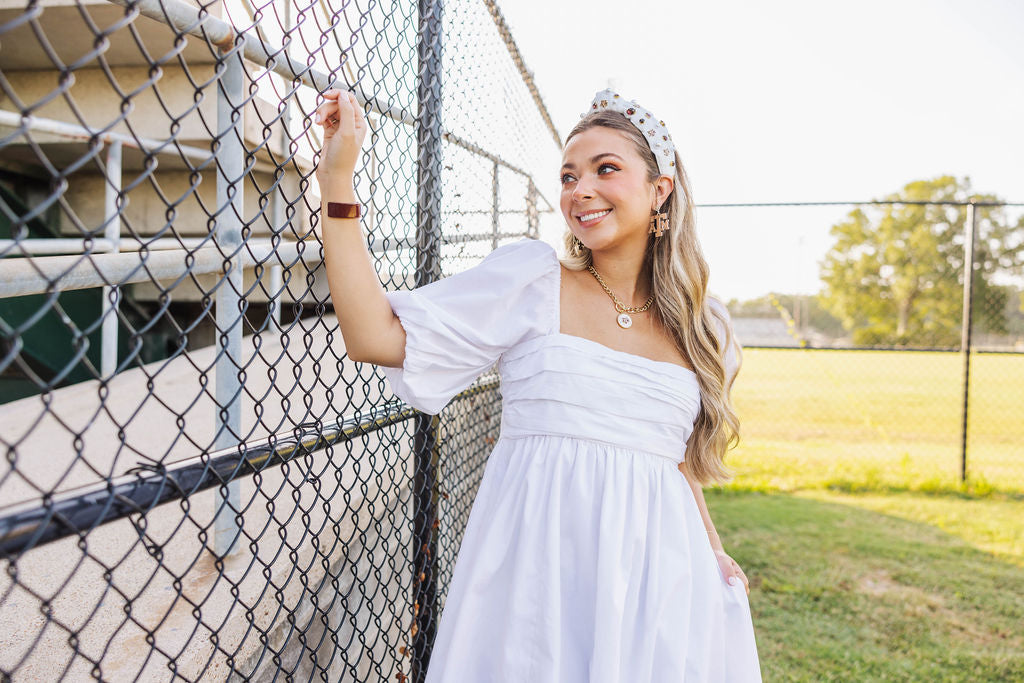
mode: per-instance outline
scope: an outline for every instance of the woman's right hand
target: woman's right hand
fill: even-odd
[[[731,585],[735,585],[734,581],[742,581],[747,595],[750,593],[749,582],[745,574],[736,562],[723,550],[715,550],[715,556],[718,561],[719,567],[724,579]]]
[[[364,113],[352,92],[334,89],[323,92],[324,102],[316,109],[315,122],[323,126],[323,143],[316,172],[320,187],[322,197],[329,198],[333,192],[352,186],[355,169],[367,130],[367,126]]]

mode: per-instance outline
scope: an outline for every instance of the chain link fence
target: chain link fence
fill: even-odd
[[[0,4],[0,281],[0,436],[7,456],[0,468],[0,672],[5,680],[421,680],[461,534],[501,417],[496,375],[488,373],[434,418],[394,401],[378,368],[347,360],[324,275],[314,168],[320,133],[311,120],[321,91],[332,86],[354,90],[371,124],[356,182],[368,245],[387,289],[410,288],[471,266],[502,242],[537,235],[555,213],[536,178],[558,166],[558,135],[496,3],[468,0],[189,3],[182,0],[3,0]]]
[[[1000,492],[1019,497],[1024,491],[1024,207],[972,191],[968,180],[943,177],[908,184],[899,194],[875,201],[849,202],[702,205],[698,218],[714,276],[709,286],[728,302],[737,336],[745,348],[744,364],[734,389],[743,439],[730,464],[738,473],[735,486],[775,490],[829,488],[848,491],[885,490]],[[717,235],[730,235],[718,247]]]
[[[0,402],[0,436],[6,456],[0,468],[0,674],[7,680],[421,680],[469,510],[501,420],[498,377],[489,372],[434,418],[393,400],[379,369],[347,360],[324,275],[314,168],[320,133],[310,120],[320,92],[331,85],[354,90],[371,124],[357,179],[367,243],[387,289],[411,288],[469,267],[505,241],[562,232],[552,202],[560,139],[496,3],[481,0],[194,4],[183,0],[0,0]],[[942,489],[967,479],[975,487],[1024,492],[1024,333],[1021,206],[963,191],[941,200],[908,196],[855,206],[702,206],[697,213],[706,252],[746,351],[736,392],[744,442],[730,458],[739,486]],[[790,258],[765,259],[790,240]]]

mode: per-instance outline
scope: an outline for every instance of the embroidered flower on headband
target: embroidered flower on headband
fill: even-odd
[[[660,120],[656,123],[652,114],[637,103],[624,98],[610,89],[600,91],[596,94],[591,106],[591,111],[609,110],[621,113],[643,134],[655,156],[661,173],[670,176],[674,177],[675,173],[674,153],[675,149],[667,130],[664,121]]]

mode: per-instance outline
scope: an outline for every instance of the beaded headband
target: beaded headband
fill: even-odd
[[[591,112],[603,110],[615,111],[621,113],[643,134],[656,158],[660,172],[671,177],[675,177],[675,148],[664,122],[654,118],[650,112],[633,101],[627,100],[610,89],[605,89],[596,94],[591,107]]]

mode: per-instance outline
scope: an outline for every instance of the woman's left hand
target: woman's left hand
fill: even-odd
[[[744,573],[737,563],[724,551],[716,550],[715,555],[717,559],[723,576],[727,583],[734,577],[743,582],[747,594],[749,595],[749,583]]]

